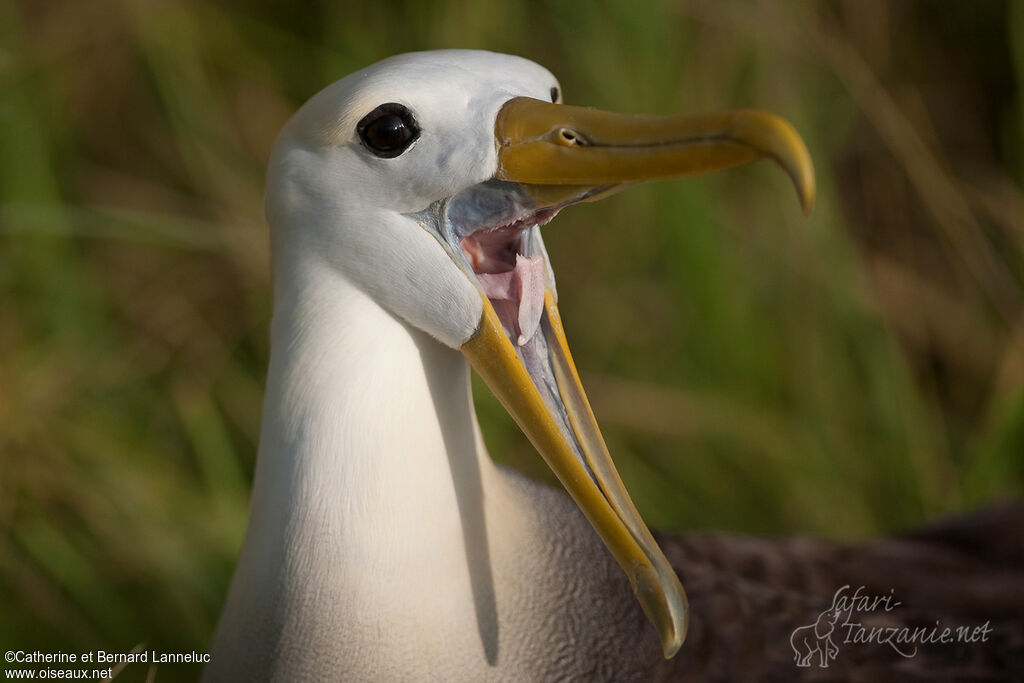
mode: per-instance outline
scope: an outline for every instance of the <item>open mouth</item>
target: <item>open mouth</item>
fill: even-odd
[[[553,277],[539,229],[562,209],[610,188],[560,188],[554,202],[532,199],[520,184],[492,179],[463,191],[439,206],[441,215],[433,213],[443,245],[471,280],[475,280],[485,301],[479,329],[461,348],[472,366],[533,443],[624,569],[643,608],[662,634],[665,653],[675,653],[685,633],[687,608],[683,589],[634,507],[614,467],[570,355],[555,298]]]
[[[475,279],[492,308],[512,348],[531,380],[552,419],[588,475],[593,477],[563,401],[551,352],[558,345],[554,338],[547,297],[553,295],[554,285],[539,228],[551,221],[560,210],[572,202],[566,201],[553,206],[537,207],[526,197],[518,184],[492,180],[470,188],[450,199],[443,210],[442,231],[450,252]]]
[[[475,230],[461,239],[459,245],[483,290],[496,312],[506,333],[516,346],[521,347],[529,343],[537,332],[543,312],[547,267],[542,254],[535,249],[531,239],[534,226],[539,227],[553,218],[558,209],[543,209],[507,224]]]
[[[572,360],[557,305],[552,274],[538,226],[548,222],[560,208],[579,202],[594,201],[638,181],[690,175],[741,165],[768,157],[779,163],[791,176],[805,211],[811,210],[814,194],[813,169],[805,146],[788,122],[765,112],[742,110],[692,117],[658,117],[609,113],[516,96],[502,106],[494,123],[498,170],[492,178],[435,203],[415,216],[438,240],[455,263],[478,288],[483,302],[477,328],[459,349],[537,449],[624,570],[645,613],[659,632],[665,657],[673,656],[685,637],[688,615],[685,593],[675,573],[633,505],[610,456]]]

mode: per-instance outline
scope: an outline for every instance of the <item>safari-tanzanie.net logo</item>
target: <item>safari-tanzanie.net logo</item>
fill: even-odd
[[[856,646],[886,646],[904,658],[914,657],[921,645],[987,642],[992,630],[988,621],[980,625],[945,625],[938,621],[926,626],[891,625],[892,620],[875,619],[871,616],[892,613],[902,604],[896,597],[892,588],[887,595],[871,595],[863,585],[851,591],[851,585],[844,585],[835,592],[831,606],[820,614],[815,622],[799,627],[792,632],[790,639],[796,667],[826,667],[839,656],[841,647]],[[890,622],[876,625],[870,622]]]

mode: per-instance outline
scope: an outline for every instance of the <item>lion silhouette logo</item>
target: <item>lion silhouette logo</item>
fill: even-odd
[[[820,614],[815,623],[799,627],[792,632],[790,640],[794,653],[794,661],[798,667],[810,667],[815,653],[819,653],[819,661],[818,665],[822,668],[828,668],[829,662],[835,659],[838,654],[839,648],[831,638],[842,611],[834,605]]]

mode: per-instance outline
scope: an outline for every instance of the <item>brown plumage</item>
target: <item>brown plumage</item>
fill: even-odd
[[[652,681],[1024,681],[1024,501],[1016,501],[934,523],[914,532],[855,545],[808,538],[764,538],[719,534],[693,534],[659,537],[659,542],[687,588],[692,611],[689,636],[675,659],[658,662],[652,673]],[[847,597],[860,585],[864,596],[894,596],[890,612],[881,605],[871,612],[840,613],[830,636],[838,651],[827,668],[820,667],[820,653],[813,653],[809,667],[797,667],[791,637],[796,628],[817,623],[820,615],[831,607],[835,592],[848,584]],[[915,656],[904,658],[884,643],[843,642],[857,628],[841,626],[848,621],[867,628],[933,627],[937,619],[944,626],[990,626],[985,642],[918,645]]]

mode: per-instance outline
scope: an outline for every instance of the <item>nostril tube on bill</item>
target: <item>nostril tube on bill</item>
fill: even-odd
[[[586,139],[581,136],[578,132],[568,128],[561,128],[558,132],[558,137],[559,141],[566,145],[573,146],[577,145],[582,146],[587,144]]]

